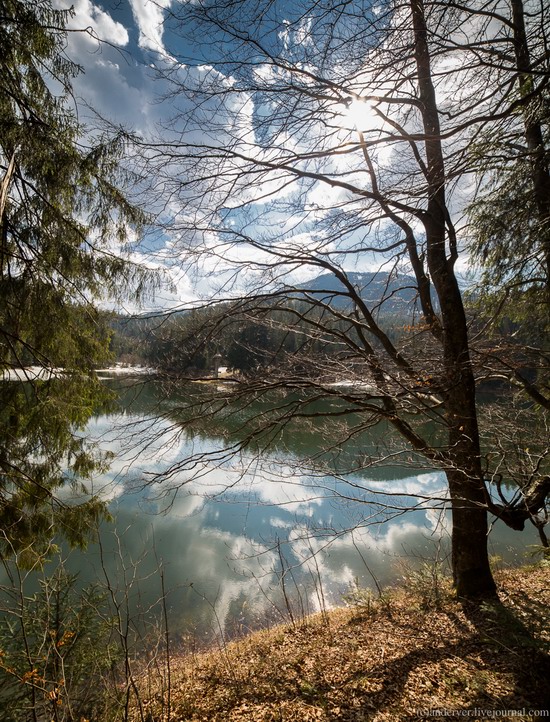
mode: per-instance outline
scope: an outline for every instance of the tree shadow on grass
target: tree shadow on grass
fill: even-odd
[[[546,629],[550,620],[550,608],[543,602],[547,584],[545,576],[539,575],[541,587],[531,597],[516,585],[509,597],[503,588],[503,602],[458,605],[450,596],[434,607],[422,610],[402,602],[393,608],[356,613],[341,626],[313,627],[306,626],[286,631],[278,642],[271,638],[261,650],[256,650],[257,661],[228,681],[225,670],[216,679],[210,675],[207,682],[212,690],[225,689],[212,719],[224,719],[235,712],[235,719],[300,721],[319,718],[327,722],[364,722],[376,718],[387,720],[417,720],[447,708],[449,715],[476,720],[493,716],[503,717],[508,709],[516,719],[533,719],[528,710],[548,710],[550,706],[550,661]],[[275,654],[279,643],[283,644],[281,655]],[[475,708],[487,713],[476,717]],[[525,709],[525,717],[516,711]],[[190,700],[190,715],[194,705]]]
[[[293,684],[287,676],[285,685],[264,685],[258,677],[253,688],[238,690],[238,702],[271,706],[301,701],[306,709],[323,708],[323,719],[332,722],[365,722],[384,712],[386,720],[420,720],[427,702],[433,700],[432,709],[446,707],[452,711],[481,709],[488,711],[549,709],[550,703],[550,659],[537,633],[536,624],[549,613],[526,596],[512,608],[499,603],[461,606],[465,616],[450,606],[444,613],[449,622],[449,642],[434,631],[432,638],[424,633],[430,624],[430,614],[404,616],[399,620],[392,616],[393,631],[401,632],[403,640],[417,637],[418,643],[402,655],[377,662],[360,670],[356,668],[335,686],[324,675],[322,669],[316,674],[303,677],[302,664],[298,666]],[[347,624],[368,625],[370,620],[367,615],[359,622],[354,618]],[[482,719],[470,711],[468,718],[473,720]],[[281,713],[281,720],[298,718]],[[345,699],[337,693],[337,687],[345,691]]]
[[[509,660],[511,669],[515,675],[517,689],[533,708],[547,709],[550,705],[550,645],[540,634],[550,623],[550,610],[547,606],[519,591],[515,596],[515,603],[512,607],[497,600],[483,603],[479,605],[463,604],[464,613],[475,628],[480,639],[485,645],[495,651],[495,664],[502,664]]]
[[[373,694],[368,694],[354,716],[345,717],[350,720],[369,720],[378,712],[388,712],[395,715],[394,719],[409,720],[422,718],[422,710],[407,709],[407,686],[415,673],[419,675],[432,664],[436,668],[443,668],[445,689],[461,702],[454,705],[455,710],[526,711],[525,719],[530,719],[529,710],[543,710],[550,714],[550,660],[548,645],[537,633],[550,618],[550,609],[520,593],[513,608],[495,600],[479,604],[463,604],[462,608],[473,629],[456,643],[434,647],[425,645],[365,673],[371,682],[377,680],[380,688]],[[495,688],[491,678],[494,673],[507,682],[505,690]],[[454,617],[455,628],[464,630],[464,621],[449,613],[450,618]],[[467,660],[466,670],[457,660]],[[329,716],[329,720],[341,720],[342,716]],[[479,719],[472,712],[469,719]]]

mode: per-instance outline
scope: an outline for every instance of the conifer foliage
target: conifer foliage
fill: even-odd
[[[66,54],[68,11],[55,10],[50,1],[0,0],[0,44],[2,48],[0,82],[0,368],[5,376],[0,385],[0,520],[4,549],[40,548],[40,543],[61,528],[73,543],[83,543],[89,523],[99,515],[103,506],[95,499],[67,506],[56,493],[71,479],[89,476],[101,461],[73,431],[84,424],[101,395],[99,384],[88,372],[108,357],[109,334],[93,304],[97,299],[130,288],[135,273],[118,252],[129,228],[140,226],[144,218],[126,200],[120,189],[125,179],[118,168],[123,147],[118,138],[106,139],[79,125],[71,83],[81,70]],[[44,370],[63,369],[64,378],[37,381],[18,370],[32,366]],[[10,371],[24,381],[8,382],[6,378]]]

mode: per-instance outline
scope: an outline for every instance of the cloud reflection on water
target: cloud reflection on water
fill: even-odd
[[[323,603],[329,606],[341,603],[344,590],[357,578],[360,585],[373,587],[373,576],[383,584],[396,579],[398,561],[407,555],[433,558],[441,538],[448,539],[449,519],[434,505],[422,500],[415,511],[403,516],[401,510],[417,502],[416,496],[444,498],[444,485],[441,473],[423,472],[396,479],[372,479],[356,475],[350,488],[343,479],[300,473],[291,459],[240,456],[215,465],[210,457],[216,440],[177,430],[169,420],[126,414],[96,417],[86,429],[104,450],[116,454],[108,474],[94,480],[94,491],[110,501],[126,564],[139,561],[139,575],[144,579],[139,595],[141,610],[153,605],[158,596],[158,565],[162,563],[170,596],[170,616],[176,629],[211,627],[225,634],[237,624],[249,627],[271,619],[280,621],[285,610],[281,595],[281,563],[286,569],[287,588],[296,610],[313,611]],[[117,544],[108,532],[103,536],[109,575],[122,580]],[[501,524],[494,537],[497,550],[505,556],[520,538]],[[162,483],[149,483],[150,479],[193,455],[204,458],[191,469],[183,464],[178,472]],[[386,514],[380,506],[387,492],[396,495],[386,498],[394,508]],[[99,572],[92,555],[90,574]]]

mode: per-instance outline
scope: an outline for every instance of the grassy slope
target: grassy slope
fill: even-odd
[[[406,720],[419,719],[417,709],[496,710],[549,709],[550,703],[550,567],[542,565],[525,569],[501,571],[497,576],[502,607],[465,608],[454,600],[447,586],[434,598],[429,589],[394,589],[386,598],[312,617],[295,626],[276,627],[235,642],[220,651],[171,662],[171,713],[166,712],[167,694],[149,689],[149,698],[143,697],[150,722],[162,720],[266,721]],[[480,715],[470,713],[468,719],[482,719]],[[534,719],[525,714],[513,719]]]

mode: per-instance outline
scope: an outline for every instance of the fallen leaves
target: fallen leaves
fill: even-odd
[[[366,613],[360,609],[343,609],[330,612],[327,620],[321,615],[305,619],[302,625],[263,631],[229,645],[222,651],[173,661],[170,720],[185,722],[353,722],[415,719],[416,710],[443,709],[541,709],[550,704],[548,685],[550,666],[546,652],[550,647],[550,592],[547,567],[504,571],[499,577],[502,606],[483,608],[465,608],[450,598],[440,609],[422,610],[411,594],[402,590],[393,592],[390,600]],[[143,701],[155,722],[167,719],[167,709],[152,697]],[[149,678],[144,688],[152,686]]]

